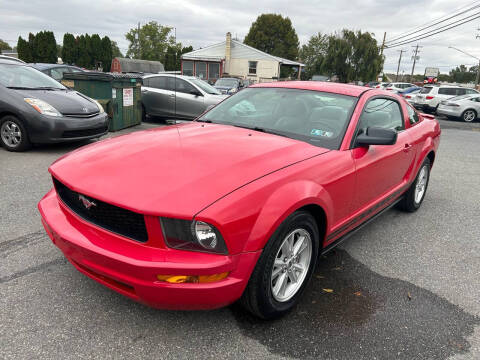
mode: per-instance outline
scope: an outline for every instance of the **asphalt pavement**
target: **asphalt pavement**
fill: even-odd
[[[52,186],[47,166],[60,156],[83,144],[42,146],[25,153],[11,153],[0,150],[0,359],[73,359],[84,358],[107,359],[183,359],[206,358],[239,359],[300,359],[480,359],[480,123],[466,124],[454,121],[440,120],[443,131],[426,198],[420,210],[412,215],[391,209],[358,232],[340,247],[323,258],[302,301],[297,308],[284,318],[271,322],[259,321],[246,314],[237,306],[211,311],[183,312],[154,310],[129,300],[77,272],[64,258],[43,231],[35,204]],[[143,124],[141,128],[151,128],[159,124]]]

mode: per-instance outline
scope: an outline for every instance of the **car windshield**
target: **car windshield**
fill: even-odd
[[[13,64],[0,64],[0,84],[6,87],[24,89],[66,89],[64,86],[55,80],[41,72],[29,66]]]
[[[229,87],[233,88],[234,87],[238,87],[238,80],[234,79],[218,79],[215,84],[215,86]]]
[[[356,103],[356,98],[339,94],[305,90],[282,88],[247,88],[225,100],[202,116],[197,120],[208,122],[230,125],[278,135],[300,140],[314,145],[332,149],[338,149],[341,143],[352,113]]]
[[[208,94],[219,95],[221,95],[221,92],[216,89],[212,86],[206,82],[202,80],[198,79],[190,79],[189,81],[200,88],[205,92]]]

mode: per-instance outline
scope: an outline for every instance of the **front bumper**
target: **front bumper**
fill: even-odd
[[[243,253],[228,256],[200,253],[148,246],[119,236],[97,227],[76,216],[59,201],[53,188],[40,202],[38,207],[42,217],[42,222],[48,234],[54,243],[64,254],[69,261],[82,273],[112,289],[134,300],[156,308],[183,310],[210,309],[222,307],[232,303],[241,297],[253,269],[262,251]],[[197,284],[192,283],[176,284],[156,280],[156,275],[208,275],[217,274],[229,271],[228,277],[217,282]]]
[[[417,109],[427,111],[432,111],[436,109],[436,107],[433,107],[428,104],[422,103],[424,104],[415,102],[414,101],[413,106]]]
[[[83,118],[79,117],[57,117],[45,116],[40,114],[31,116],[27,119],[30,141],[34,143],[52,143],[74,141],[95,138],[105,135],[108,131],[108,124],[109,122],[107,113],[103,113],[90,117]]]

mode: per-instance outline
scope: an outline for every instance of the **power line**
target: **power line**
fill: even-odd
[[[456,23],[451,23],[436,29],[432,30],[429,32],[422,34],[418,37],[399,42],[388,46],[388,48],[391,48],[405,45],[423,39],[427,38],[432,36],[446,31],[472,21],[478,18],[480,18],[480,12],[474,14],[474,17],[468,18],[469,17],[458,20],[462,22]]]
[[[400,35],[392,39],[386,41],[387,43],[391,43],[403,38],[407,37],[418,32],[420,32],[427,29],[431,27],[439,24],[456,17],[463,14],[471,11],[472,10],[480,7],[480,4],[478,4],[465,10],[457,13],[444,19],[440,21],[437,21],[441,19],[441,18],[438,19],[433,21],[434,23],[427,26],[425,26],[417,30],[413,30],[409,32]],[[477,1],[473,3],[477,3],[479,1]],[[472,5],[471,3],[469,6]],[[454,10],[457,11],[459,10]]]

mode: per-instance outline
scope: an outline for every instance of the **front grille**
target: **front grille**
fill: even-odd
[[[69,207],[73,212],[85,220],[105,229],[140,242],[147,242],[148,236],[143,215],[129,210],[124,209],[78,193],[70,189],[55,178],[53,178],[54,185],[58,195],[65,205]],[[83,200],[89,201],[91,205],[88,209]]]
[[[79,113],[81,114],[73,113],[62,113],[62,115],[66,117],[83,118],[90,118],[95,116],[99,114],[101,112],[97,111],[96,112],[90,113]]]
[[[62,135],[63,138],[69,138],[82,137],[98,135],[103,133],[107,131],[108,128],[105,126],[90,129],[70,130],[64,131]]]

